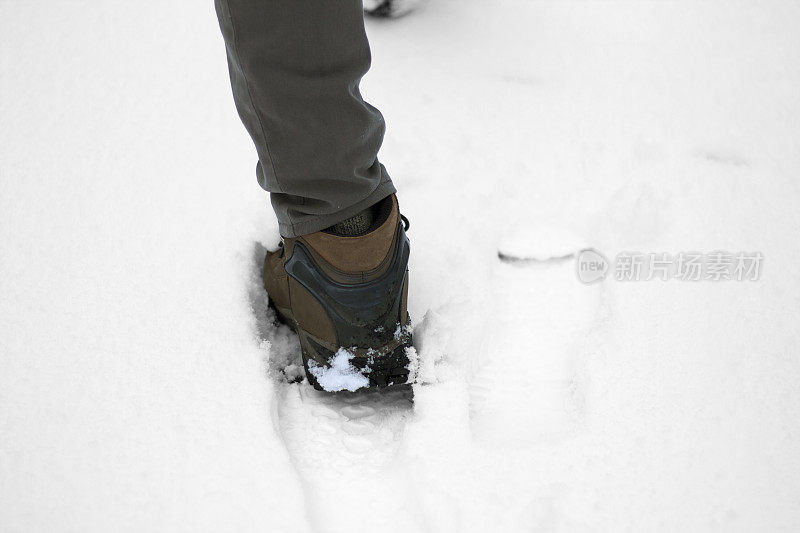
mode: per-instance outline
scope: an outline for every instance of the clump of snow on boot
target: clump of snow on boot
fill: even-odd
[[[369,370],[361,371],[354,367],[350,361],[354,357],[353,353],[341,347],[330,361],[330,366],[324,366],[319,364],[311,358],[308,362],[308,369],[323,389],[330,392],[346,390],[353,392],[361,388],[368,387],[369,383],[369,379],[363,374]]]

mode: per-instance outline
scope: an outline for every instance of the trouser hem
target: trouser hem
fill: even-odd
[[[390,195],[396,192],[396,188],[383,170],[383,173],[386,178],[370,195],[358,202],[335,213],[317,216],[311,219],[300,221],[294,223],[288,222],[279,222],[279,228],[281,236],[286,237],[297,237],[322,230],[353,216]]]

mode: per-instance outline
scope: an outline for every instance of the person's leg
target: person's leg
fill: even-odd
[[[361,0],[214,0],[225,43],[234,98],[239,114],[256,146],[259,159],[257,170],[259,184],[269,192],[284,237],[294,237],[322,230],[358,213],[396,191],[386,171],[377,159],[385,128],[383,118],[379,111],[364,101],[359,91],[359,82],[370,66],[370,52],[364,26]]]
[[[240,115],[260,154],[257,175],[262,186],[269,191],[280,225],[282,239],[279,249],[267,252],[263,270],[264,286],[276,317],[290,325],[298,335],[308,383],[321,390],[353,390],[406,383],[410,374],[408,352],[411,342],[407,309],[409,242],[392,183],[376,157],[385,130],[382,115],[362,99],[357,85],[370,64],[370,53],[364,28],[361,0],[215,0],[226,47],[235,102]]]

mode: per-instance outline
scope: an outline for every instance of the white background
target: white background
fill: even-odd
[[[270,325],[258,279],[259,257],[279,238],[266,196],[254,182],[254,150],[233,108],[221,36],[211,2],[1,0],[0,5],[0,528],[4,531],[794,531],[800,523],[800,359],[798,351],[800,188],[800,8],[796,2],[567,2],[432,0],[405,19],[367,24],[375,59],[362,91],[387,116],[388,132],[381,155],[399,190],[400,207],[411,220],[411,307],[421,368],[413,393],[329,396],[284,379],[297,347],[288,332]],[[560,255],[589,244],[604,252],[761,251],[766,259],[760,282],[615,282],[581,285],[570,261],[514,266],[497,261],[498,247],[523,255]]]

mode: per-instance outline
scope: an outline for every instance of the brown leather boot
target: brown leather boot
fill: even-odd
[[[411,343],[407,310],[409,241],[405,233],[408,221],[400,215],[395,194],[375,205],[375,219],[368,231],[361,236],[340,236],[326,230],[294,238],[284,238],[278,250],[267,254],[262,274],[270,302],[280,320],[291,326],[299,335],[304,365],[309,382],[318,390],[356,390],[368,387],[380,387],[407,382],[409,373],[406,349]]]

